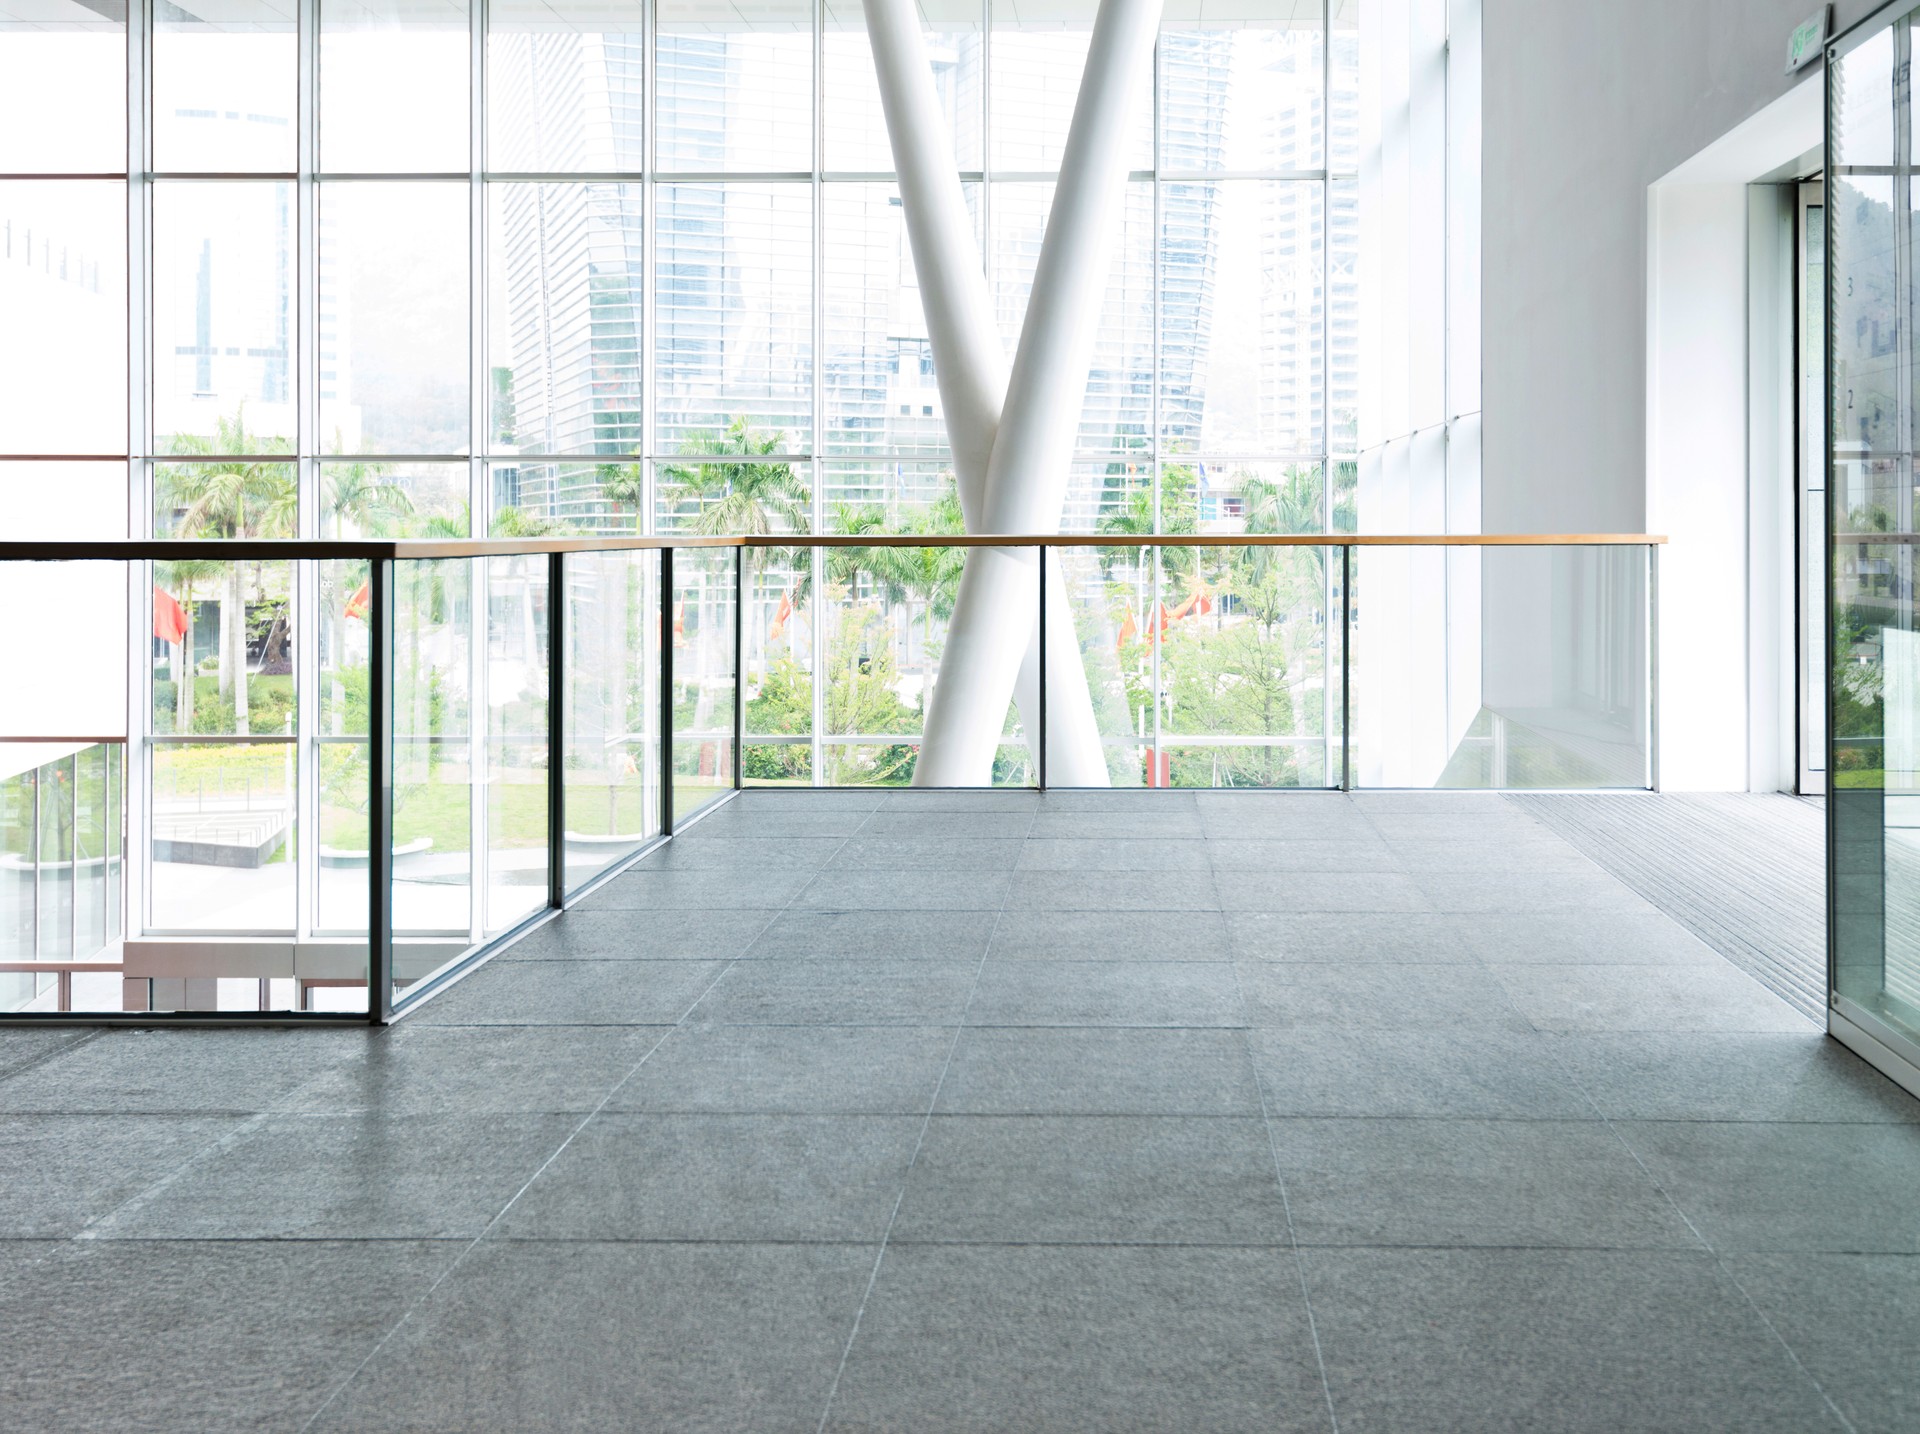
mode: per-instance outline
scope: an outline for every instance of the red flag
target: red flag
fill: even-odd
[[[790,594],[784,592],[769,632],[768,641],[778,641],[784,633],[784,629],[794,610]]]
[[[1116,651],[1120,650],[1129,642],[1137,638],[1139,632],[1130,608],[1126,613],[1119,629],[1116,641]]]
[[[1169,625],[1169,614],[1163,603],[1155,602],[1147,609],[1145,625],[1146,640],[1150,643],[1155,640],[1156,633],[1165,633]]]
[[[685,600],[683,597],[676,605],[673,623],[673,639],[675,648],[683,648],[687,646],[685,630]]]
[[[182,643],[191,622],[186,612],[172,596],[156,585],[153,591],[154,617],[154,636],[170,645]]]
[[[1170,788],[1170,753],[1165,752],[1157,753],[1147,752],[1145,756],[1146,768],[1146,786],[1150,788]]]
[[[371,596],[370,579],[368,579],[348,598],[344,611],[346,617],[365,620],[371,604]]]

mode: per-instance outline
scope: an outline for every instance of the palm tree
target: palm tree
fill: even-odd
[[[292,445],[283,438],[260,437],[246,432],[243,403],[232,418],[217,417],[214,434],[175,434],[168,445],[170,455],[204,455],[204,461],[161,465],[156,506],[177,511],[176,535],[185,538],[246,538],[291,536],[297,519],[298,494],[291,464],[268,456],[290,454]],[[248,735],[246,596],[245,564],[232,563],[221,613],[219,692],[234,694],[236,734]]]
[[[1316,534],[1326,531],[1320,472],[1316,467],[1289,466],[1278,483],[1252,475],[1239,476],[1246,531],[1251,534]],[[1338,490],[1332,516],[1334,531],[1350,531],[1354,526],[1356,511],[1351,490]],[[1276,549],[1249,548],[1243,558],[1255,583],[1263,579],[1275,560]],[[1323,584],[1328,550],[1315,547],[1307,549]]]
[[[176,593],[187,619],[187,628],[170,659],[175,685],[174,732],[188,735],[193,729],[195,685],[192,624],[196,598],[196,585],[222,576],[222,564],[210,561],[183,560],[159,565],[155,578]]]
[[[324,502],[330,536],[345,536],[348,525],[365,535],[388,536],[416,512],[414,502],[405,488],[385,477],[388,465],[359,461],[324,466]]]
[[[923,602],[923,633],[921,705],[923,716],[932,684],[932,645],[935,620],[951,618],[967,552],[959,547],[918,546],[869,550],[882,566],[884,584]],[[905,534],[935,537],[965,533],[965,524],[956,492],[950,491],[933,504],[906,514],[901,528]]]
[[[786,434],[758,432],[744,416],[734,419],[722,434],[691,434],[682,445],[682,456],[693,460],[701,456],[750,460],[666,465],[660,473],[673,501],[692,501],[699,505],[690,530],[703,535],[768,535],[779,531],[804,534],[809,531],[810,490],[787,461],[750,461],[782,450]]]
[[[634,514],[634,529],[636,533],[643,531],[645,516],[642,506],[644,499],[644,483],[641,466],[637,463],[619,464],[599,464],[596,470],[602,499],[618,510],[631,507]]]
[[[550,519],[530,514],[515,506],[503,506],[494,513],[490,525],[490,536],[496,538],[530,538],[552,536],[564,532],[564,526]]]

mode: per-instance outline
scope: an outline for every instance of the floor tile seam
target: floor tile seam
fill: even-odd
[[[637,1062],[608,1090],[594,1110],[581,1117],[574,1126],[483,1227],[414,1298],[347,1374],[341,1378],[317,1405],[302,1426],[302,1431],[311,1429],[340,1396],[451,1277],[541,1175],[552,1165],[594,1118],[673,1033],[684,1024],[693,1010],[735,964],[728,960],[672,1026],[663,1029]]]
[[[58,1118],[110,1118],[147,1119],[178,1122],[197,1119],[218,1120],[244,1120],[276,1113],[273,1107],[254,1106],[245,1108],[177,1109],[144,1110],[140,1109],[88,1108],[64,1109],[53,1108],[11,1107],[0,1109],[0,1123]]]
[[[1004,964],[1020,966],[1045,964],[1097,966],[1138,965],[1182,967],[1230,964],[1240,958],[1230,955],[1216,957],[1176,958],[1128,955],[1100,957],[1074,955],[1060,956],[993,956],[989,947],[986,959]],[[1180,914],[1202,916],[1215,913],[1199,910]]]
[[[1499,963],[1482,963],[1487,975],[1503,993],[1510,1009],[1526,1024],[1533,1038],[1532,1045],[1546,1053],[1549,1062],[1571,1089],[1575,1090],[1600,1122],[1604,1124],[1617,1141],[1620,1137],[1600,1099],[1573,1067],[1564,1042],[1556,1043],[1555,1037],[1581,1033],[1544,1029],[1521,1010],[1511,990],[1493,967]]]
[[[1552,1242],[1527,1243],[1301,1239],[1259,1240],[1181,1239],[966,1239],[894,1234],[888,1247],[1103,1248],[1414,1252],[1480,1254],[1505,1253],[1534,1254],[1555,1252],[1669,1257],[1680,1253],[1718,1264],[1720,1255],[1694,1246]],[[476,1243],[472,1236],[394,1234],[244,1235],[173,1234],[152,1236],[117,1236],[87,1243],[90,1249],[139,1246],[171,1246],[267,1248],[350,1245],[426,1245],[465,1252]],[[534,1245],[757,1246],[842,1249],[874,1247],[879,1237],[779,1236],[729,1236],[521,1235],[496,1233],[485,1236],[486,1247]],[[1920,1263],[1920,1249],[1738,1247],[1726,1249],[1723,1255],[1740,1258],[1794,1258],[1890,1260]],[[67,1236],[0,1235],[0,1248],[32,1247],[49,1255],[68,1250],[75,1242]]]
[[[930,1097],[916,1141],[904,1171],[848,1334],[824,1399],[815,1434],[824,1434],[838,1389],[860,1331],[866,1309],[884,1263],[885,1256],[918,1159],[935,1114],[959,1044],[968,1029],[967,1018],[978,990],[980,981],[1013,885],[1010,880],[1003,889],[1001,904],[977,962],[973,980],[949,1044],[947,1055]],[[1029,822],[1029,832],[1041,809],[1037,802]]]
[[[1614,1120],[1605,1116],[1603,1111],[1603,1120],[1608,1131],[1627,1153],[1649,1184],[1692,1234],[1704,1251],[1713,1256],[1718,1264],[1718,1252],[1676,1198],[1654,1174]]]
[[[1151,1030],[1174,1031],[1217,1031],[1263,1029],[1244,1022],[1224,1022],[1212,1024],[1178,1023],[1153,1023],[1137,1021],[1110,1021],[1096,1022],[1059,1020],[1044,1022],[983,1021],[966,1023],[966,1029],[977,1030]],[[1217,963],[1184,963],[1191,965]]]
[[[1148,1120],[1177,1121],[1184,1125],[1199,1122],[1213,1122],[1247,1124],[1260,1124],[1264,1119],[1259,1113],[1237,1114],[1199,1114],[1145,1112],[1141,1113],[1092,1113],[1072,1112],[1058,1113],[1036,1112],[979,1113],[936,1110],[928,1114],[928,1120],[987,1120],[1020,1121],[1074,1119],[1125,1121]]]
[[[1142,1239],[1080,1240],[1042,1239],[947,1239],[894,1235],[889,1242],[889,1249],[918,1248],[951,1249],[979,1248],[992,1249],[1155,1249],[1292,1252],[1286,1242],[1218,1240],[1159,1241]],[[876,1237],[838,1239],[789,1237],[752,1238],[736,1237],[656,1237],[596,1236],[536,1237],[502,1235],[488,1237],[489,1248],[528,1245],[583,1245],[729,1247],[745,1246],[790,1248],[861,1249],[874,1247]]]
[[[1839,1424],[1850,1434],[1859,1434],[1856,1427],[1797,1351],[1747,1288],[1719,1251],[1713,1257],[1716,1270],[1733,1288],[1787,1356],[1794,1369],[1810,1384]]]
[[[740,955],[670,956],[638,956],[579,953],[560,956],[526,955],[510,957],[504,953],[495,960],[502,965],[557,965],[597,963],[602,964],[622,963],[632,965],[659,964],[698,964],[729,960],[748,959]],[[756,941],[761,933],[757,931],[750,941]]]
[[[193,1151],[171,1170],[107,1211],[87,1221],[70,1236],[75,1241],[88,1241],[103,1238],[100,1232],[110,1229],[112,1223],[140,1210],[193,1169],[235,1145],[261,1127],[268,1118],[264,1112],[241,1119],[239,1124]]]
[[[532,1186],[643,1066],[675,1031],[685,1026],[695,1010],[740,959],[728,959],[674,1022],[664,1027],[650,1022],[638,1028],[658,1030],[658,1036],[626,1073],[610,1087],[594,1109],[580,1118],[569,1132],[487,1223],[408,1306],[372,1346],[361,1360],[322,1399],[302,1426],[303,1431],[311,1428],[403,1328],[461,1266]],[[770,914],[766,925],[771,925],[779,913]],[[841,848],[850,837],[842,839]]]
[[[4,1090],[5,1083],[12,1080],[94,1041],[109,1033],[109,1027],[97,1027],[89,1029],[83,1028],[72,1038],[56,1043],[47,1049],[0,1070],[0,1090]],[[16,1029],[31,1029],[31,1027],[20,1027]]]
[[[153,1236],[118,1236],[92,1242],[103,1246],[124,1244],[216,1246],[220,1245],[259,1246],[358,1244],[424,1244],[455,1248],[470,1245],[472,1237],[467,1235],[397,1235],[385,1234],[323,1235],[301,1234],[253,1235],[216,1234],[173,1234]],[[0,1237],[0,1245],[26,1242],[20,1237]],[[71,1244],[71,1240],[57,1237],[45,1242],[65,1246]]]
[[[1273,1123],[1268,1107],[1265,1081],[1254,1056],[1251,1037],[1243,1029],[1242,1048],[1253,1077],[1260,1108],[1260,1118],[1284,1214],[1288,1248],[1293,1261],[1332,1434],[1338,1434],[1339,1420],[1322,1342],[1319,1335],[1305,1262],[1301,1257],[1299,1236]],[[1237,962],[1233,974],[1245,1009],[1248,998]]]
[[[1408,1113],[1403,1114],[1375,1111],[1346,1114],[1275,1114],[1272,1119],[1298,1121],[1364,1121],[1375,1120],[1418,1121],[1427,1123],[1534,1124],[1596,1125],[1620,1123],[1683,1126],[1704,1125],[1747,1126],[1840,1127],[1867,1130],[1905,1129],[1920,1122],[1915,1120],[1860,1121],[1776,1120],[1762,1117],[1674,1116],[1643,1117],[1602,1111],[1592,1116],[1557,1115],[1551,1116]]]
[[[1429,969],[1452,967],[1487,967],[1488,963],[1482,958],[1472,956],[1457,960],[1321,960],[1288,958],[1234,957],[1235,962],[1291,968],[1320,968],[1351,969],[1357,966],[1373,969],[1400,967]],[[1269,913],[1280,916],[1313,914],[1317,913]],[[1381,913],[1387,915],[1417,915],[1423,913]]]

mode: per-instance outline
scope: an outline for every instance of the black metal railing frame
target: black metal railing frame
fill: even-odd
[[[1649,785],[1655,785],[1653,713],[1657,552],[1665,538],[1649,535],[1409,535],[1095,534],[1091,535],[796,535],[778,538],[680,535],[469,540],[139,540],[100,543],[0,542],[0,561],[156,562],[363,561],[369,563],[369,782],[368,1000],[366,1012],[246,1012],[11,1013],[0,1021],[148,1024],[389,1024],[672,839],[677,823],[674,795],[674,553],[680,549],[726,549],[734,552],[732,793],[741,789],[745,725],[744,619],[749,551],[770,548],[1037,548],[1041,670],[1046,673],[1046,560],[1055,549],[1310,547],[1340,551],[1340,791],[1353,789],[1351,710],[1353,551],[1364,547],[1644,547],[1648,555],[1647,639]],[[546,905],[395,995],[393,918],[395,569],[400,562],[540,555],[547,557],[547,854],[549,875]],[[569,890],[565,860],[566,558],[573,553],[659,552],[660,828],[658,835]],[[1042,680],[1034,737],[1036,789],[1047,791],[1046,686]]]

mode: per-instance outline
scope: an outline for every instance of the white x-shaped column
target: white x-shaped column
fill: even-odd
[[[1019,343],[1009,373],[913,0],[863,0],[864,9],[968,532],[1018,535],[1058,533],[1126,176],[1124,147],[1137,77],[1148,67],[1163,0],[1101,0]],[[917,786],[988,786],[1009,700],[1017,700],[1026,732],[1039,733],[1038,557],[1033,549],[970,549],[951,620],[914,777]],[[1047,564],[1045,735],[1051,785],[1107,786],[1110,780],[1060,564]]]

